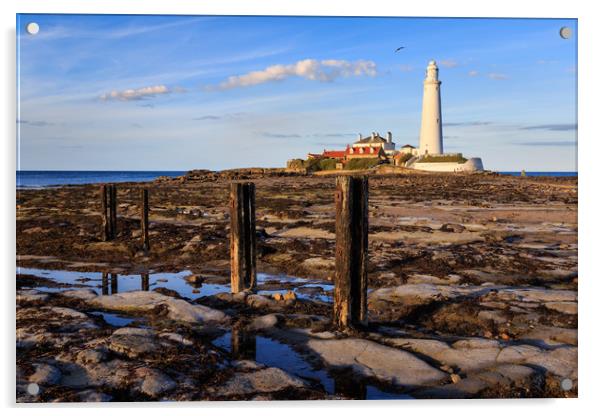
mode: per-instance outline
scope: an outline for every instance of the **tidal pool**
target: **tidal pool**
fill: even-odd
[[[286,344],[264,336],[260,336],[247,331],[236,330],[227,332],[223,335],[213,340],[214,345],[229,352],[233,359],[245,359],[252,360],[270,367],[275,367],[306,380],[311,383],[321,385],[327,393],[353,399],[387,400],[413,399],[408,394],[384,391],[367,380],[353,376],[348,373],[338,374],[322,369],[318,369],[313,365],[302,355]]]
[[[209,296],[230,291],[230,284],[206,283],[195,283],[186,281],[186,277],[192,275],[191,271],[187,270],[171,273],[125,274],[94,272],[81,272],[69,270],[53,270],[18,267],[17,273],[31,275],[52,280],[59,283],[82,286],[93,289],[97,294],[107,295],[131,291],[146,290],[152,290],[160,287],[176,291],[181,296],[194,300],[205,296]],[[289,290],[294,291],[298,299],[317,300],[325,302],[332,302],[331,294],[334,288],[332,284],[315,280],[283,275],[274,275],[262,273],[257,273],[258,294],[270,295],[277,293],[285,293]],[[278,282],[288,286],[295,285],[289,289],[261,290],[263,284]],[[68,287],[35,287],[39,289],[50,292],[59,292],[73,289]]]

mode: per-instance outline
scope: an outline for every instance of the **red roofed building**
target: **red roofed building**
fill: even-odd
[[[387,158],[382,146],[375,147],[371,146],[361,147],[352,147],[348,146],[345,152],[347,160],[361,158],[378,158],[382,160],[386,160]]]
[[[322,155],[324,158],[343,159],[345,158],[346,152],[345,150],[324,150]]]

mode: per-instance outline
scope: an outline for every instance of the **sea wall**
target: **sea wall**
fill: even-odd
[[[463,163],[453,162],[446,162],[424,163],[419,162],[412,165],[412,168],[419,170],[427,171],[440,172],[476,172],[484,170],[483,165],[481,158],[472,158]]]

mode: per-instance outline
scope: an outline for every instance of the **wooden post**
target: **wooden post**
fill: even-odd
[[[238,293],[247,289],[253,290],[256,285],[256,242],[255,219],[255,187],[254,183],[232,183],[230,195],[230,216],[231,220],[230,243],[231,271],[231,289],[232,293]]]
[[[141,229],[142,247],[145,252],[147,252],[150,250],[149,235],[148,227],[149,209],[148,189],[142,189],[141,192],[141,211]]]
[[[368,245],[368,177],[339,176],[336,181],[335,201],[336,215],[336,245],[334,307],[334,323],[341,329],[365,325],[367,321],[367,271],[368,257],[367,253]]]
[[[110,187],[110,193],[109,191],[110,196],[109,200],[110,200],[110,219],[111,227],[110,225],[111,235],[111,239],[116,238],[117,234],[117,191],[116,187],[113,183]]]
[[[100,190],[102,210],[102,224],[101,233],[103,241],[108,241],[110,238],[109,220],[108,209],[108,189],[107,185],[102,185]]]
[[[102,272],[102,295],[107,295],[109,294],[108,279],[108,273],[106,272]]]
[[[112,273],[111,274],[111,294],[115,294],[118,293],[118,274]]]
[[[150,290],[149,273],[142,273],[141,276],[141,290],[144,291],[148,291]]]

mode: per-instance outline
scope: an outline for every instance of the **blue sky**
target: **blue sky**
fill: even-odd
[[[391,131],[397,145],[418,143],[424,72],[429,59],[437,60],[440,70],[445,151],[482,157],[487,170],[576,171],[576,66],[576,20],[393,18],[35,15],[19,15],[17,21],[19,97],[18,130],[19,168],[26,170],[156,170],[221,169],[252,166],[283,167],[286,160],[326,149],[342,148],[360,133]],[[35,37],[26,33],[25,26],[34,20],[41,28]],[[571,27],[574,35],[569,41],[559,36],[561,26]],[[395,54],[398,45],[406,48]]]

